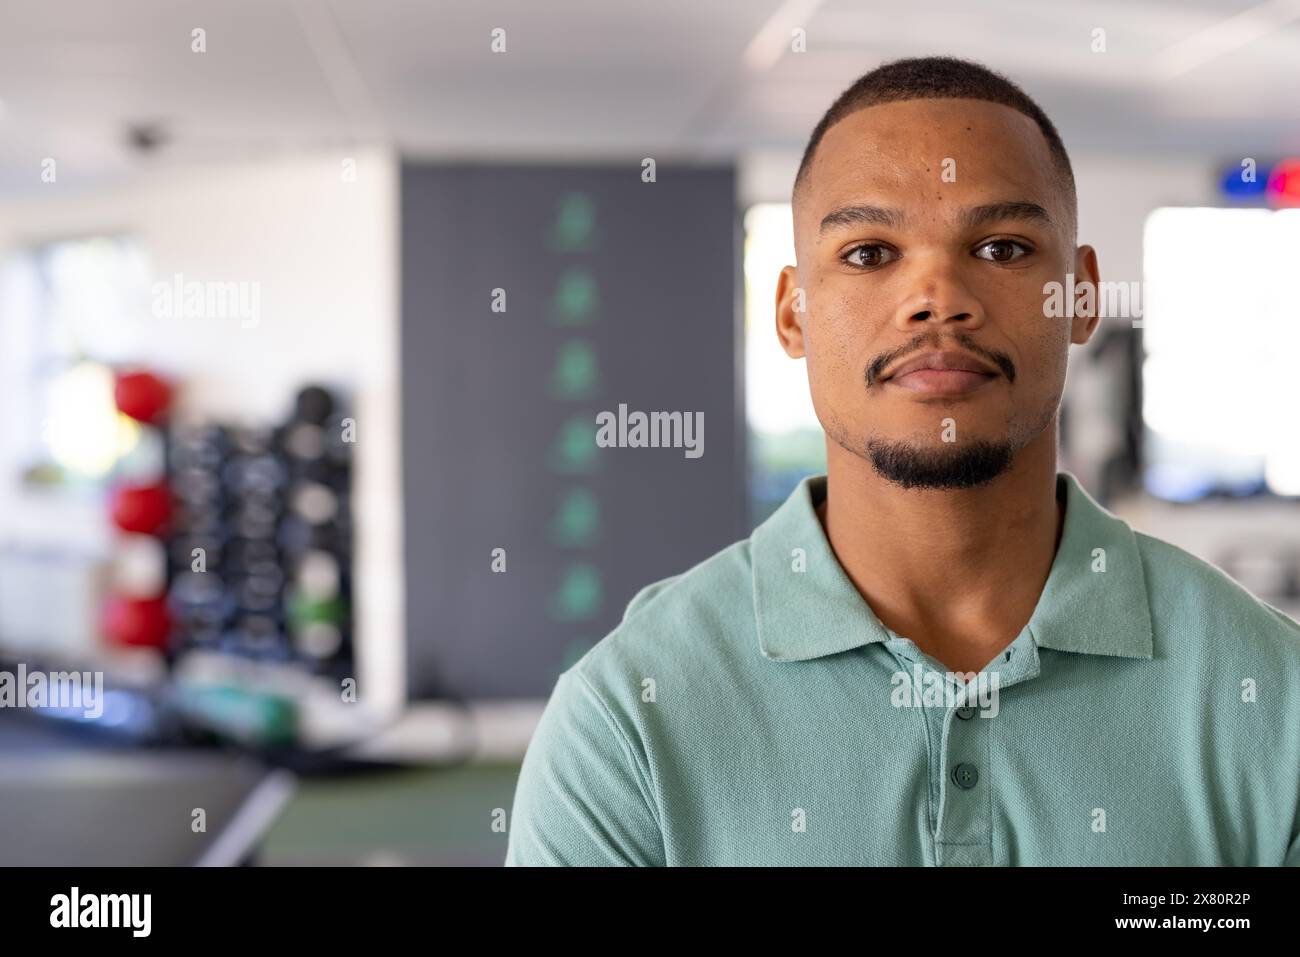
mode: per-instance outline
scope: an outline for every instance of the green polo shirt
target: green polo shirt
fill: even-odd
[[[825,476],[807,478],[755,533],[682,574],[648,586],[632,598],[621,624],[560,677],[525,756],[510,820],[507,865],[1300,865],[1300,626],[1206,563],[1175,547],[1140,533],[1098,505],[1067,472],[1057,480],[1066,505],[1061,543],[1039,602],[1023,631],[969,685],[881,623],[839,566],[814,510],[825,493]]]

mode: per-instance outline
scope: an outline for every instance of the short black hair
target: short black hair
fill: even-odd
[[[860,77],[837,98],[812,131],[793,185],[796,194],[806,179],[818,146],[831,126],[848,115],[871,106],[908,100],[949,98],[976,99],[1008,106],[1033,119],[1045,138],[1059,174],[1068,189],[1072,215],[1077,201],[1073,171],[1067,151],[1055,126],[1038,104],[1011,80],[978,63],[948,56],[901,59],[886,63]]]

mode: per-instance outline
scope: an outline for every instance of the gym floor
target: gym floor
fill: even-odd
[[[230,754],[208,749],[163,751],[114,743],[10,708],[0,709],[0,808],[0,864],[191,864],[196,856],[190,824],[192,807],[207,807],[213,829],[226,824],[239,801],[234,770],[258,772],[222,761]],[[298,772],[293,792],[247,862],[264,866],[357,865],[428,865],[501,866],[506,854],[507,834],[492,827],[511,808],[519,762],[483,762],[437,768],[360,765],[344,770]],[[18,845],[32,845],[45,850],[25,852]]]
[[[296,793],[269,832],[255,861],[263,866],[356,865],[501,866],[506,853],[507,833],[493,831],[494,809],[510,810],[519,769],[517,764],[476,764],[443,769],[373,771],[339,778],[300,778]]]

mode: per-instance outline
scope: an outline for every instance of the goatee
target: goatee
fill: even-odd
[[[923,448],[903,442],[886,442],[873,439],[868,442],[866,449],[870,463],[879,475],[908,489],[946,490],[974,488],[987,483],[1009,469],[1015,450],[1010,443],[981,440],[949,448]]]

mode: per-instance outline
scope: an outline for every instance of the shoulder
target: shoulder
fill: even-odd
[[[641,693],[647,678],[656,683],[717,668],[730,659],[748,654],[758,656],[754,627],[753,588],[749,539],[730,545],[684,572],[643,586],[630,600],[620,623],[569,669],[615,710],[614,700]]]
[[[662,861],[661,794],[651,742],[664,739],[648,726],[646,703],[693,686],[690,681],[725,668],[753,627],[752,592],[748,542],[742,540],[682,573],[644,586],[632,598],[619,625],[559,676],[525,757],[517,786],[509,862],[653,863]],[[756,641],[749,643],[751,654],[758,658]]]
[[[633,631],[652,620],[641,616],[650,611],[652,615],[706,614],[719,606],[744,602],[752,598],[752,567],[750,557],[750,541],[746,538],[718,552],[684,572],[644,586],[630,600],[625,610],[621,627],[634,623],[625,630]]]
[[[1215,647],[1234,656],[1256,656],[1263,663],[1294,671],[1300,678],[1300,623],[1263,601],[1214,565],[1169,542],[1135,531],[1155,627],[1170,637],[1185,636],[1198,642],[1215,641]]]

